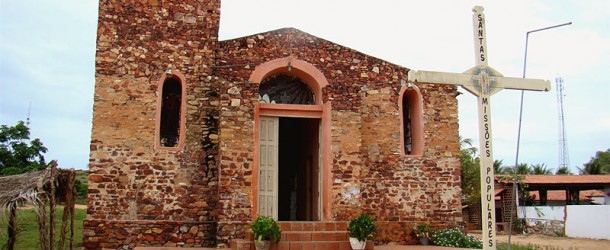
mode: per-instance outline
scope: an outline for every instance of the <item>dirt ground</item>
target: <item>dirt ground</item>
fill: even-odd
[[[600,240],[580,238],[558,237],[542,235],[530,234],[528,235],[513,235],[511,238],[511,243],[525,246],[529,244],[536,245],[545,249],[554,249],[577,250],[575,249],[584,250],[610,250],[610,240]],[[499,243],[508,243],[508,235],[497,235]],[[481,238],[481,234],[472,234],[475,236]]]
[[[535,245],[544,248],[542,249],[557,250],[561,249],[568,250],[610,250],[610,240],[600,240],[580,238],[558,237],[533,234],[527,235],[513,235],[511,239],[511,243],[527,246],[529,244]],[[497,239],[498,243],[508,243],[508,235],[504,234],[499,234]],[[379,246],[380,249],[402,249],[401,247],[383,246]],[[80,205],[76,204],[75,207],[81,209],[86,209],[86,205]],[[480,233],[469,233],[479,238],[483,238]],[[438,250],[443,248],[434,248]],[[409,246],[412,248],[416,246]]]

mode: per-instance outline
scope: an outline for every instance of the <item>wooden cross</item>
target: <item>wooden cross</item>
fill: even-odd
[[[481,193],[483,241],[483,249],[496,249],[495,200],[494,183],[492,139],[491,121],[490,96],[503,89],[513,89],[543,91],[550,91],[550,82],[546,80],[505,77],[494,69],[488,66],[487,53],[484,8],[476,5],[473,9],[473,24],[476,66],[462,73],[450,73],[426,71],[410,71],[408,77],[409,82],[423,82],[427,83],[460,85],[478,98],[479,133],[481,153],[480,157],[481,177]]]

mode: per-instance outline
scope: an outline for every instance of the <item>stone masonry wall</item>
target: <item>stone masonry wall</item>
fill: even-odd
[[[139,220],[135,221],[124,220],[116,221],[86,220],[84,226],[87,230],[83,232],[84,236],[87,241],[83,242],[83,247],[87,249],[132,249],[138,246],[149,246],[153,245],[169,247],[189,247],[204,246],[213,247],[215,242],[214,235],[207,233],[215,230],[216,225],[212,222],[154,221]]]
[[[332,110],[331,144],[332,164],[332,215],[335,220],[348,220],[363,212],[369,213],[382,225],[376,239],[383,242],[415,243],[411,233],[415,223],[425,221],[433,224],[435,228],[454,226],[461,222],[459,151],[456,87],[418,84],[424,99],[425,157],[415,158],[402,156],[400,152],[400,115],[398,109],[398,99],[401,86],[406,83],[406,69],[360,53],[294,29],[288,28],[220,42],[219,63],[213,70],[227,80],[222,92],[221,139],[222,160],[220,169],[221,183],[221,211],[226,211],[227,222],[219,221],[219,225],[225,223],[232,225],[224,230],[219,226],[218,235],[241,235],[230,230],[236,230],[235,225],[247,224],[251,218],[252,194],[249,164],[243,162],[238,158],[251,159],[253,143],[253,109],[258,97],[258,87],[246,82],[256,66],[271,60],[290,56],[311,63],[324,74],[330,85],[322,90],[324,102],[331,102]],[[230,199],[222,199],[225,192]],[[241,129],[242,133],[234,133],[237,128]],[[230,131],[228,136],[223,135],[225,130]]]
[[[215,243],[215,222],[218,216],[215,208],[218,198],[217,154],[219,110],[214,104],[219,102],[217,79],[211,76],[210,66],[214,63],[214,53],[217,43],[220,2],[187,0],[175,1],[103,1],[99,3],[98,34],[96,60],[96,79],[91,146],[88,206],[88,214],[84,224],[84,246],[89,249],[131,247],[135,245],[170,245],[207,246]],[[167,69],[181,73],[185,77],[186,99],[186,126],[184,147],[179,150],[161,150],[155,147],[155,131],[159,82]],[[188,231],[183,233],[182,225],[188,225]]]
[[[418,84],[424,100],[424,156],[416,158],[400,155],[400,118],[398,103],[399,91],[406,82],[408,69],[290,28],[219,42],[217,38],[220,1],[179,1],[137,0],[117,2],[108,0],[100,2],[96,67],[96,80],[90,166],[88,215],[84,224],[84,244],[87,249],[110,248],[132,248],[139,245],[168,246],[210,246],[243,236],[249,222],[253,205],[252,172],[255,105],[258,100],[258,85],[247,82],[256,66],[275,59],[291,56],[312,64],[327,78],[329,85],[322,90],[322,100],[331,105],[331,212],[333,220],[346,221],[362,213],[369,213],[376,219],[379,227],[376,242],[415,243],[412,233],[413,224],[424,221],[432,223],[435,228],[453,226],[461,221],[459,151],[456,87]],[[181,151],[155,149],[155,130],[159,81],[168,68],[185,76],[186,96],[186,142]]]
[[[219,198],[217,210],[219,214],[217,235],[218,241],[227,243],[231,239],[244,237],[244,233],[252,217],[251,213],[253,196],[252,191],[252,175],[254,143],[254,103],[258,102],[258,85],[246,83],[227,83],[223,83],[221,98],[220,141],[222,142],[220,149],[221,155],[219,181]]]
[[[364,201],[363,210],[376,215],[382,226],[376,237],[376,241],[383,242],[416,243],[411,232],[416,223],[428,222],[435,228],[453,227],[461,223],[459,146],[457,116],[457,101],[454,97],[457,91],[455,87],[447,85],[415,84],[421,92],[423,101],[424,139],[424,157],[403,156],[401,152],[400,116],[398,105],[400,86],[367,86],[363,94],[362,111],[362,135],[363,139],[362,154],[367,170],[363,180],[362,197]]]

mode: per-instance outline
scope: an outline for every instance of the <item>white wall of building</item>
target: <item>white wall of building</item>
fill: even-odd
[[[518,209],[518,218],[524,218],[527,216],[528,219],[555,220],[564,221],[565,215],[564,217],[565,207],[563,206],[523,206]]]
[[[591,238],[598,239],[605,239],[610,240],[610,205],[569,205],[567,208],[567,216],[565,226],[565,230],[566,236],[573,237]]]

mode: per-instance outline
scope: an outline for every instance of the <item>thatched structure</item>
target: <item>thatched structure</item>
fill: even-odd
[[[8,219],[8,240],[4,246],[9,249],[13,249],[17,233],[17,216],[16,211],[19,206],[27,204],[32,206],[37,214],[39,227],[40,243],[41,249],[54,249],[55,245],[48,242],[54,242],[55,235],[54,228],[55,200],[56,197],[63,201],[65,205],[62,221],[62,229],[58,249],[64,249],[65,238],[67,231],[67,226],[68,218],[70,221],[70,235],[68,248],[73,250],[74,220],[74,212],[75,190],[74,186],[75,170],[64,170],[56,168],[56,164],[53,160],[45,170],[9,176],[0,177],[0,211],[2,219]],[[50,210],[49,222],[46,209],[48,203]]]

